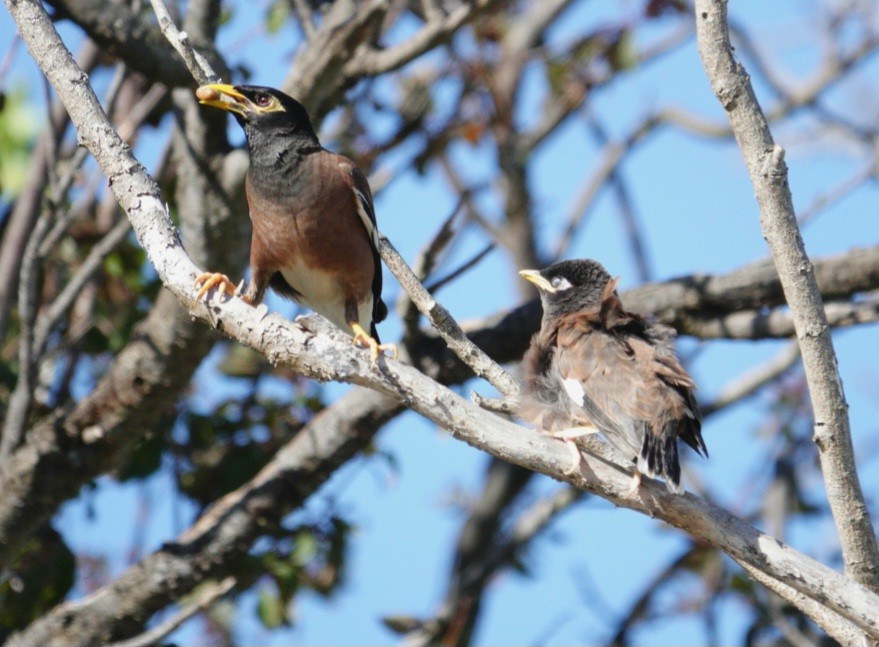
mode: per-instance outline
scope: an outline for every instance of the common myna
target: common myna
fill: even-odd
[[[701,435],[701,414],[693,393],[695,384],[676,356],[673,347],[674,331],[669,327],[625,310],[615,289],[617,284],[599,263],[591,260],[571,260],[556,263],[542,270],[524,270],[519,273],[538,287],[543,307],[542,324],[523,360],[526,382],[520,410],[521,418],[572,444],[579,464],[580,458],[572,439],[599,430],[613,445],[636,464],[632,493],[639,486],[641,473],[664,478],[669,491],[682,492],[677,442],[679,438],[706,458],[708,452]]]
[[[250,157],[245,186],[252,227],[250,258],[252,279],[242,298],[252,305],[260,304],[268,287],[316,311],[342,329],[353,333],[355,342],[369,347],[374,359],[384,347],[379,344],[376,324],[386,318],[388,310],[381,298],[382,279],[378,236],[371,192],[366,177],[350,159],[322,148],[304,106],[276,89],[259,86],[212,84],[200,87],[195,94],[202,104],[230,111],[245,131]],[[223,274],[205,273],[197,277],[198,299],[215,286],[236,295],[234,284]]]

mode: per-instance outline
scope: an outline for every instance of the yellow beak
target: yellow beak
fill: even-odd
[[[234,86],[226,84],[209,84],[199,87],[196,91],[196,96],[201,104],[240,114],[244,114],[251,102],[243,94],[236,90]]]
[[[536,270],[526,269],[518,272],[524,278],[535,285],[539,289],[548,292],[555,292],[555,290],[546,278],[545,278]]]

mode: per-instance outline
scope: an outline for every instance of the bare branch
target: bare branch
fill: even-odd
[[[356,56],[352,57],[345,69],[344,73],[351,77],[367,75],[376,75],[397,69],[451,37],[461,26],[470,21],[480,12],[499,2],[499,0],[473,0],[462,3],[447,15],[431,19],[413,36],[401,44],[381,50],[363,48]]]
[[[426,287],[427,291],[432,294],[455,280],[477,265],[484,258],[495,249],[495,243],[489,243],[477,252],[469,259],[445,275],[437,279]]]
[[[577,198],[566,219],[566,223],[555,249],[552,259],[557,260],[563,256],[594,205],[596,197],[614,175],[625,157],[649,134],[654,130],[659,123],[655,117],[648,117],[630,132],[623,141],[606,143],[598,167],[592,172],[589,180],[584,186],[580,194]]]
[[[680,331],[703,339],[756,339],[789,338],[796,334],[795,322],[789,309],[783,308],[768,310],[743,310],[738,312],[711,314],[686,313],[681,316]],[[870,293],[860,299],[849,301],[826,301],[824,311],[828,326],[836,328],[879,321],[879,293]]]
[[[420,282],[424,282],[432,272],[438,260],[439,255],[446,249],[458,233],[455,229],[455,225],[464,202],[464,196],[460,196],[456,206],[443,222],[433,237],[420,253],[413,265],[413,271]],[[399,298],[396,309],[403,319],[404,327],[404,339],[415,339],[419,333],[418,327],[420,318],[419,312],[408,293],[404,290]]]
[[[704,416],[708,416],[720,410],[749,397],[790,369],[800,357],[799,346],[796,342],[790,342],[781,351],[764,364],[755,368],[740,376],[723,387],[713,401],[700,404]]]
[[[54,145],[51,139],[65,130],[69,121],[69,117],[60,102],[55,101],[49,110],[53,126],[44,130],[35,147],[27,175],[27,183],[16,200],[15,205],[5,224],[2,243],[0,247],[0,276],[8,277],[4,281],[0,281],[0,339],[4,339],[8,329],[9,316],[15,301],[20,267],[25,249],[40,213],[41,200],[48,176],[47,153],[50,147]],[[84,70],[89,71],[97,64],[100,53],[96,45],[88,39],[81,49],[79,54],[80,62]]]
[[[403,643],[410,646],[423,645],[461,645],[470,644],[468,637],[480,605],[478,599],[482,597],[486,587],[494,576],[513,562],[525,546],[535,539],[559,514],[581,499],[584,493],[574,487],[565,487],[533,504],[518,517],[509,536],[498,542],[489,541],[486,552],[468,560],[466,565],[460,564],[461,554],[456,556],[456,566],[465,568],[467,572],[459,572],[459,568],[453,573],[454,580],[439,612],[429,620],[420,622],[418,629],[407,634]]]
[[[421,284],[418,279],[386,237],[381,236],[381,257],[398,280],[403,288],[410,296],[413,302],[437,330],[453,352],[472,368],[475,374],[485,379],[507,397],[514,397],[518,394],[519,386],[504,370],[468,339],[457,323],[445,308],[437,302],[434,298]]]
[[[171,87],[191,87],[193,78],[185,63],[177,52],[167,46],[167,42],[157,25],[148,19],[148,14],[135,12],[128,3],[95,3],[90,0],[51,0],[48,4],[54,7],[59,15],[73,20],[106,52],[112,52],[126,62],[129,67],[139,71],[149,78]],[[227,74],[224,63],[208,42],[198,42],[199,46],[211,61],[214,68],[221,69],[222,75]]]
[[[818,601],[802,595],[792,588],[750,565],[742,564],[743,567],[754,580],[764,585],[768,589],[783,599],[789,602],[799,609],[841,645],[850,645],[869,644],[863,634],[855,625],[836,613],[830,610]]]
[[[851,193],[866,182],[875,178],[879,169],[879,161],[875,157],[869,163],[829,190],[816,198],[812,204],[801,210],[798,216],[798,220],[801,227],[805,226],[818,216],[820,212],[831,206]]]
[[[204,611],[225,594],[232,590],[236,583],[235,578],[230,576],[217,583],[203,586],[196,600],[186,605],[177,613],[170,618],[141,635],[122,641],[111,643],[106,647],[150,647],[157,644],[197,613]]]
[[[879,592],[879,548],[857,475],[846,403],[828,323],[815,274],[799,232],[789,187],[783,149],[775,143],[745,70],[733,57],[727,22],[727,4],[721,0],[696,0],[697,39],[701,58],[713,90],[726,111],[747,166],[760,208],[761,225],[793,316],[815,416],[815,441],[818,447],[829,502],[840,536],[846,571],[856,581]]]
[[[178,30],[163,0],[149,0],[157,17],[163,34],[183,59],[192,77],[201,85],[219,82],[220,78],[214,71],[207,59],[193,48],[186,33]]]
[[[305,0],[293,0],[293,7],[297,15],[301,27],[307,40],[311,41],[315,39],[316,29],[314,23],[314,16],[309,3]]]
[[[615,194],[618,203],[624,231],[629,244],[632,260],[637,272],[639,282],[645,282],[651,280],[653,274],[646,243],[642,234],[642,229],[624,180],[618,164],[613,166],[608,179]],[[601,144],[606,146],[609,139],[602,125],[594,115],[590,115],[589,122],[591,130]]]

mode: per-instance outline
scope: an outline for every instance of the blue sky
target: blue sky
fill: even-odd
[[[356,526],[346,585],[330,601],[307,593],[297,599],[297,626],[287,631],[263,632],[254,620],[249,595],[235,617],[239,635],[247,644],[387,644],[395,639],[377,620],[387,614],[430,615],[443,594],[454,541],[464,517],[452,502],[454,493],[478,494],[487,457],[409,413],[390,423],[377,440],[381,449],[394,454],[401,469],[393,473],[381,460],[358,458],[339,472],[307,505],[319,512],[330,496]],[[561,516],[529,551],[530,577],[507,573],[492,584],[476,641],[480,644],[572,644],[601,642],[611,629],[606,620],[624,612],[643,586],[684,544],[680,533],[657,522],[590,497]],[[725,272],[767,256],[753,194],[742,160],[733,142],[706,142],[667,128],[640,146],[621,168],[647,239],[656,281],[694,272]],[[187,526],[194,511],[175,496],[167,474],[140,485],[120,486],[104,478],[94,493],[67,504],[55,524],[75,549],[109,553],[115,573],[121,572],[129,557],[139,505],[149,500],[152,511],[143,549],[152,550]],[[718,121],[724,117],[705,79],[693,39],[660,62],[625,77],[595,96],[592,107],[612,136],[620,136],[652,110],[673,105]],[[740,404],[710,420],[703,431],[712,459],[688,462],[729,509],[742,513],[743,493],[754,479],[770,441],[754,435],[766,411],[760,398]],[[541,221],[541,248],[552,249],[563,218],[600,153],[582,119],[574,118],[536,154],[533,187]],[[877,329],[872,326],[837,332],[834,337],[850,409],[865,492],[872,501],[877,485],[875,462],[877,421]],[[751,31],[767,56],[783,64],[784,79],[804,79],[815,73],[820,39],[809,33],[816,2],[767,3],[751,0],[732,3],[731,14]],[[379,227],[411,261],[453,207],[455,199],[435,172],[421,177],[409,171],[376,198]],[[801,210],[852,172],[865,160],[850,143],[803,141],[806,121],[773,131],[787,149],[795,204]],[[808,251],[817,257],[877,243],[876,187],[868,184],[824,213],[803,232]],[[482,317],[518,303],[517,277],[507,258],[497,251],[470,274],[438,295],[458,320]],[[748,368],[764,362],[780,349],[779,342],[697,342],[683,339],[682,350],[701,349],[691,369],[706,399]],[[570,254],[600,259],[625,289],[638,283],[614,201],[605,192]],[[289,27],[273,37],[257,38],[229,55],[249,61],[255,83],[279,85],[297,33]],[[603,21],[636,11],[640,3],[590,3],[566,17],[552,37],[562,42]],[[696,622],[657,620],[635,635],[639,644],[703,644],[706,635]],[[790,543],[826,561],[838,550],[834,529],[827,523],[793,524]],[[460,143],[455,149],[455,161],[475,177],[492,178],[494,160],[490,148]],[[856,83],[843,83],[832,95],[832,107],[850,113],[865,97],[864,78],[876,78],[876,62],[871,60]],[[743,610],[732,600],[721,604],[720,642],[741,642]],[[262,19],[262,13],[239,14],[221,38],[221,52]],[[21,53],[13,78],[29,87],[36,103],[42,100],[42,89],[31,62]],[[526,85],[523,119],[535,118],[542,84],[533,76]],[[471,234],[454,250],[449,266],[469,257],[484,241]],[[552,492],[559,484],[540,476],[527,496],[534,498]],[[0,14],[0,50],[4,51],[13,31],[8,14]],[[400,326],[393,316],[380,329],[385,340],[397,339]],[[146,161],[156,153],[161,136],[140,143]],[[386,272],[385,299],[392,303],[400,288]],[[175,636],[184,645],[199,633],[190,625]],[[343,385],[327,385],[325,395],[330,402],[348,388]],[[291,307],[274,298],[269,307],[292,314]],[[202,369],[198,387],[215,387]],[[812,483],[814,497],[823,500],[822,484]],[[767,103],[772,97],[758,84],[758,98]],[[243,139],[231,119],[233,138]]]

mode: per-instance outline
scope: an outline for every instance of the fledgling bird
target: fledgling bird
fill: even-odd
[[[274,88],[243,85],[210,84],[200,87],[195,93],[201,104],[231,112],[245,132],[250,155],[250,165],[246,175],[245,190],[253,228],[250,254],[251,282],[241,298],[253,305],[261,303],[268,287],[318,312],[338,327],[353,334],[355,343],[369,347],[374,361],[382,350],[394,348],[380,344],[375,324],[386,318],[388,310],[381,298],[382,279],[377,228],[371,192],[366,177],[350,159],[322,148],[305,109],[298,101]],[[198,300],[215,286],[233,295],[237,293],[234,285],[224,274],[206,273],[197,277]]]
[[[610,443],[637,464],[631,491],[637,490],[641,474],[663,477],[670,492],[683,492],[677,442],[680,438],[702,456],[709,455],[701,434],[701,414],[693,393],[695,385],[673,351],[674,329],[624,309],[615,288],[617,283],[598,262],[590,260],[570,260],[556,263],[542,270],[524,270],[519,273],[538,288],[543,308],[542,324],[523,359],[526,382],[519,413],[523,419],[567,442],[589,433],[602,432]],[[580,453],[574,446],[579,466]]]

